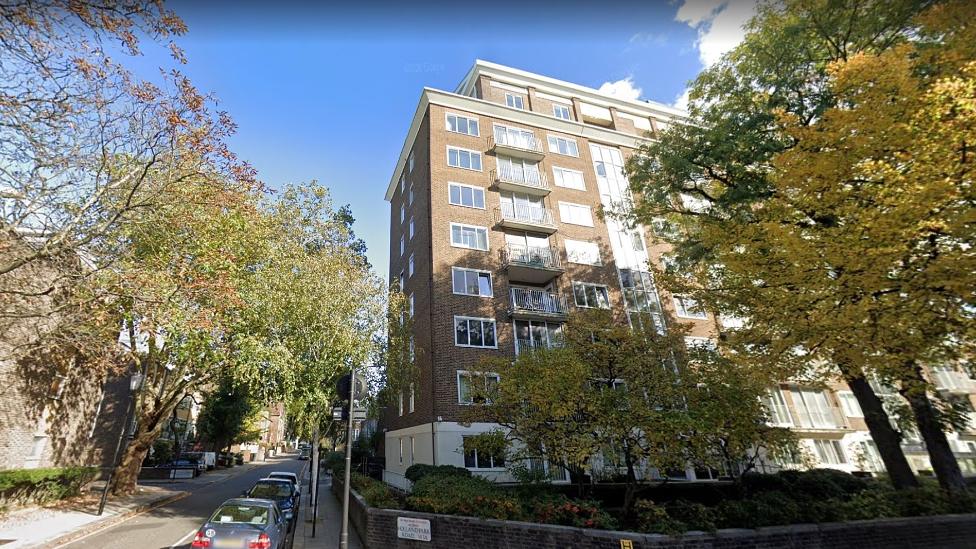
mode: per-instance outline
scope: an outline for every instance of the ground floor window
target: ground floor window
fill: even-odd
[[[484,469],[501,468],[505,467],[505,459],[503,451],[495,452],[480,451],[476,448],[466,449],[467,445],[463,443],[464,451],[464,462],[466,468],[477,469]],[[463,437],[464,440],[470,437]]]
[[[846,464],[847,462],[843,448],[839,441],[835,440],[813,439],[813,442],[817,455],[822,463],[829,464]]]

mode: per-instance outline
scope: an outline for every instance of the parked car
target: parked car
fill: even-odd
[[[202,462],[193,458],[179,458],[181,459],[174,460],[165,465],[167,467],[186,468],[193,467],[198,473],[206,470],[206,465]]]
[[[264,478],[259,480],[247,491],[242,496],[248,498],[265,499],[274,501],[287,520],[289,532],[293,526],[297,517],[296,512],[298,508],[298,495],[295,491],[294,486],[290,480],[282,479]]]
[[[253,549],[285,549],[289,523],[274,501],[266,499],[236,498],[225,501],[201,527],[191,543],[191,548],[240,547],[245,547]]]
[[[310,449],[306,448],[301,450],[298,458],[300,460],[308,460],[310,457]]]
[[[292,472],[275,471],[268,474],[266,478],[275,479],[280,479],[287,480],[292,483],[296,495],[296,499],[300,501],[301,490],[298,475]],[[298,507],[298,502],[296,500],[296,508]]]
[[[191,459],[196,459],[204,464],[206,470],[211,470],[215,468],[216,464],[216,454],[213,452],[189,452],[184,454],[185,457]]]

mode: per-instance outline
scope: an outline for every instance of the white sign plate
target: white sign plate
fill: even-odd
[[[425,519],[420,519],[401,517],[397,517],[398,534],[398,538],[425,541],[431,541],[431,536],[430,521]]]

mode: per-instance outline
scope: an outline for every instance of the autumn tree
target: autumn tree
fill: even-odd
[[[222,451],[234,444],[256,439],[260,432],[253,429],[260,407],[258,400],[246,385],[239,383],[230,375],[225,373],[218,378],[213,389],[206,394],[196,424],[199,437],[208,444],[210,448],[216,451]]]
[[[896,385],[907,400],[943,488],[958,491],[966,489],[944,433],[950,415],[923,375],[923,365],[962,358],[972,338],[972,163],[966,152],[972,133],[972,28],[961,23],[973,16],[967,3],[885,2],[851,4],[798,0],[764,7],[750,25],[746,41],[693,83],[689,124],[676,126],[631,163],[629,170],[638,199],[636,218],[670,226],[659,234],[674,247],[662,279],[669,287],[691,294],[713,309],[748,319],[746,327],[728,334],[728,344],[749,360],[786,377],[823,379],[840,374],[855,394],[894,485],[903,489],[917,484],[900,448],[900,437],[868,381],[871,376]]]
[[[627,484],[623,507],[630,512],[639,484],[668,470],[685,470],[690,464],[719,468],[731,465],[728,472],[738,474],[744,462],[754,461],[757,451],[774,451],[790,439],[788,433],[767,426],[760,396],[770,382],[732,364],[712,349],[685,346],[686,328],[674,322],[665,334],[639,325],[632,327],[614,320],[609,312],[599,311],[576,315],[565,325],[562,346],[519,354],[515,361],[488,358],[472,371],[473,400],[484,403],[466,411],[466,421],[485,421],[500,424],[509,443],[509,452],[514,461],[547,458],[553,467],[566,466],[579,481],[584,471],[596,476],[602,472],[624,470]],[[481,383],[476,381],[498,374],[498,383]]]

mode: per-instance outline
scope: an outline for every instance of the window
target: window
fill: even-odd
[[[812,439],[818,456],[821,462],[827,464],[846,464],[847,462],[843,448],[839,440]]]
[[[553,173],[555,185],[562,187],[580,190],[585,190],[585,185],[582,172],[565,168],[553,166]]]
[[[408,198],[408,205],[412,205],[414,200],[414,190],[412,184],[409,189]]]
[[[505,94],[506,101],[506,105],[510,107],[522,110],[524,109],[523,98],[519,95],[514,94],[510,93]]]
[[[403,416],[404,414],[403,397],[402,389],[398,396],[398,414],[399,416]],[[401,452],[402,454],[402,450],[401,448]]]
[[[566,120],[571,120],[570,110],[567,105],[553,103],[553,115],[558,118]]]
[[[402,224],[405,220],[406,216],[406,205],[401,205],[400,212],[400,221]]]
[[[496,340],[495,321],[494,319],[454,316],[455,332],[455,346],[464,347],[497,348]]]
[[[446,129],[449,131],[479,137],[479,124],[477,119],[450,113],[446,113]]]
[[[602,265],[599,248],[595,242],[577,241],[567,239],[564,241],[568,260],[573,263],[592,265]]]
[[[603,285],[594,284],[579,282],[573,282],[573,289],[576,307],[610,309],[607,287]]]
[[[454,223],[451,223],[451,240],[452,246],[486,251],[488,250],[488,239],[487,228]]]
[[[823,390],[802,389],[793,391],[793,398],[794,406],[798,415],[798,425],[806,428],[821,428],[834,429],[839,428],[840,424],[829,401],[827,394]]]
[[[536,186],[543,186],[542,176],[539,169],[538,163],[529,160],[512,158],[500,155],[496,155],[497,176],[500,180],[514,182]]]
[[[409,318],[413,318],[415,311],[415,303],[414,294],[410,294],[409,299]]]
[[[402,270],[399,276],[399,290],[401,290],[402,291],[405,287],[406,283],[406,279],[405,272],[403,271]]]
[[[504,451],[501,451],[496,454],[478,450],[474,448],[469,450],[465,447],[464,455],[465,467],[472,469],[496,469],[505,467]]]
[[[589,206],[563,202],[559,202],[559,208],[560,220],[565,223],[587,226],[592,227],[593,225],[591,210]]]
[[[409,228],[408,235],[409,233],[409,238],[413,238],[415,234],[415,223],[413,218],[412,216],[409,222]]]
[[[568,156],[577,157],[579,156],[578,146],[575,140],[554,136],[548,136],[548,141],[550,152],[556,153]]]
[[[540,321],[536,321],[514,320],[514,328],[516,340],[516,353],[518,354],[540,348],[552,348],[561,344],[562,325],[558,323],[552,323]]]
[[[409,276],[413,277],[415,270],[415,259],[414,254],[411,254],[408,261],[408,270]]]
[[[485,209],[485,193],[484,189],[458,183],[449,183],[449,204],[481,209]]]
[[[406,182],[405,173],[401,173],[400,185],[400,189],[401,195],[405,192],[406,186]]]
[[[487,297],[493,297],[493,291],[490,271],[484,271],[454,267],[452,268],[453,288],[453,293],[461,295],[465,295]]]
[[[477,152],[453,147],[448,147],[448,166],[477,171],[482,171],[481,158],[481,154]]]
[[[409,359],[411,362],[415,360],[415,343],[413,334],[410,334],[409,339],[409,347],[408,351],[409,355]]]
[[[408,409],[409,413],[413,413],[415,409],[415,388],[413,383],[410,383],[409,388],[409,394]],[[410,441],[413,442],[412,436]]]
[[[473,394],[472,388],[477,384],[477,390],[487,393],[491,392],[497,384],[500,377],[496,374],[485,374],[468,372],[457,370],[458,393],[459,403],[464,404],[486,403],[482,396]]]
[[[497,143],[527,149],[536,149],[536,143],[534,135],[532,131],[518,128],[495,124],[493,128],[494,139]]]
[[[620,269],[619,273],[625,305],[630,322],[634,325],[643,326],[645,321],[650,321],[659,334],[665,334],[665,328],[660,301],[650,272],[633,269]]]
[[[405,236],[402,235],[400,241],[400,255],[402,256],[405,252]]]
[[[778,426],[793,426],[793,421],[789,409],[786,404],[782,391],[777,388],[771,389],[761,399],[769,414],[771,423]]]
[[[409,156],[409,166],[408,170],[412,173],[415,163],[415,155],[413,151],[412,150]]]
[[[413,436],[409,437],[410,443],[410,460],[411,464],[414,463],[415,459],[415,439]]]
[[[863,413],[856,398],[855,397],[852,392],[842,391],[837,393],[842,408],[846,416],[851,417],[863,417]]]
[[[674,305],[678,316],[684,318],[703,319],[707,318],[707,314],[699,306],[696,300],[686,296],[674,296],[673,299]]]
[[[403,437],[398,438],[399,458],[399,464],[403,464],[404,453],[403,442]]]
[[[885,471],[885,467],[880,455],[878,448],[873,440],[859,442],[863,459],[863,465],[868,471],[881,472]]]

